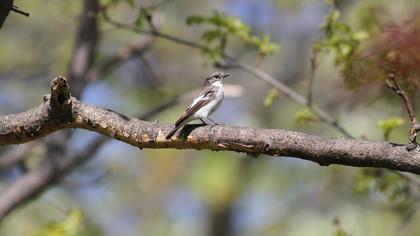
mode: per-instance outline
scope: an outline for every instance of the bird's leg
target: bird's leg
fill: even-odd
[[[202,119],[199,120],[205,125],[209,125]]]
[[[208,117],[206,118],[214,124],[211,126],[217,125],[219,125],[210,118]]]
[[[212,118],[207,117],[207,120],[211,121],[213,123],[210,127],[210,132],[213,136],[214,134],[212,129],[215,125],[219,125],[211,119]]]

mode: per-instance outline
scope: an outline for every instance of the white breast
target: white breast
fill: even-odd
[[[206,105],[204,106],[200,109],[194,114],[194,118],[199,119],[204,119],[206,118],[214,112],[220,105],[222,101],[224,96],[223,91],[223,89],[220,89],[218,93],[216,94],[214,99]],[[217,86],[223,88],[223,85],[219,82],[220,85],[216,85]],[[214,86],[216,84],[214,82],[213,84]]]

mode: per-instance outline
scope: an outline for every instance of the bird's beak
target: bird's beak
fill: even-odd
[[[229,74],[225,74],[224,73],[223,78],[225,78],[229,76],[231,75]]]

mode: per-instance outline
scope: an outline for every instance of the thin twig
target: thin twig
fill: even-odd
[[[313,102],[313,91],[315,76],[315,72],[317,68],[317,52],[313,48],[310,60],[310,73],[308,85],[307,102],[307,106],[310,107],[312,106]]]
[[[104,11],[101,11],[104,18],[107,22],[116,27],[126,29],[137,33],[150,35],[153,36],[160,38],[166,39],[170,41],[197,49],[202,50],[208,50],[209,48],[203,45],[193,42],[176,37],[175,37],[171,35],[165,34],[158,31],[143,29],[130,25],[118,22],[115,21],[110,18],[107,13],[106,10],[102,10]]]
[[[308,107],[308,102],[306,98],[296,92],[292,89],[263,71],[256,68],[243,63],[237,61],[233,58],[229,58],[231,62],[230,66],[239,68],[251,74],[260,79],[273,86],[279,90],[285,95],[300,104],[306,106],[322,121],[330,125],[341,133],[346,137],[353,138],[353,136],[333,118],[317,106],[313,105]]]
[[[27,17],[29,17],[30,14],[21,10],[19,10],[17,6],[13,6],[11,10],[12,11],[18,13]]]
[[[407,146],[407,150],[412,150],[416,148],[417,146],[416,137],[419,130],[419,125],[417,122],[416,117],[412,103],[405,91],[402,89],[395,75],[395,74],[390,73],[389,75],[388,73],[388,79],[385,81],[388,88],[389,88],[399,96],[400,96],[403,101],[407,111],[410,121],[409,138],[409,142]]]
[[[4,170],[11,167],[12,166],[21,161],[23,161],[38,142],[34,141],[36,142],[32,142],[12,148],[1,155],[0,160],[0,170]]]
[[[120,50],[114,55],[105,60],[102,64],[96,67],[91,69],[87,74],[87,80],[91,82],[101,78],[108,74],[123,63],[134,56],[139,55],[145,52],[148,48],[151,42],[151,37],[144,37],[131,43],[130,45],[126,46]]]

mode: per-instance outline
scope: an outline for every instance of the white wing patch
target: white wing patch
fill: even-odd
[[[186,110],[188,111],[189,110],[196,104],[197,104],[198,100],[199,101],[203,98],[205,94],[203,94],[193,100],[192,104],[188,107],[187,108]]]

